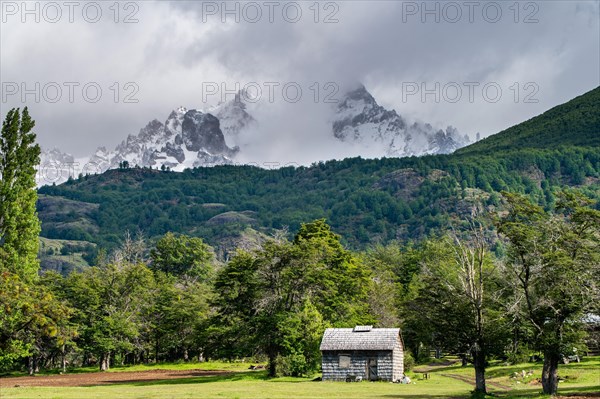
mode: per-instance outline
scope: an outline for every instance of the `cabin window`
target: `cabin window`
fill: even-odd
[[[350,355],[341,354],[340,356],[339,354],[339,368],[343,369],[347,369],[350,368],[351,359]]]

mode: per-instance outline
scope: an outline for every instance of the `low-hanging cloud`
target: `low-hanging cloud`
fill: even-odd
[[[454,2],[462,14],[459,19],[447,2],[419,2],[362,1],[318,3],[318,14],[311,2],[299,2],[303,17],[292,23],[280,13],[287,3],[279,3],[271,22],[263,2],[256,2],[262,9],[262,19],[251,23],[247,14],[235,22],[235,13],[222,15],[223,2],[136,2],[135,23],[122,23],[133,10],[120,3],[119,23],[108,3],[102,5],[104,16],[98,23],[89,23],[76,12],[73,23],[65,17],[55,23],[21,19],[21,15],[3,14],[0,48],[1,82],[25,83],[27,90],[53,82],[63,87],[63,98],[55,103],[29,95],[23,104],[20,93],[1,100],[2,113],[12,106],[28,105],[37,121],[38,137],[44,147],[55,146],[80,156],[90,153],[99,145],[113,146],[155,118],[164,121],[171,110],[179,106],[205,109],[221,100],[222,92],[205,100],[205,83],[215,83],[227,90],[253,82],[259,84],[296,82],[304,90],[300,102],[287,101],[279,92],[272,103],[252,110],[260,124],[240,138],[248,149],[242,161],[306,162],[359,154],[362,149],[338,144],[331,135],[327,120],[330,104],[323,102],[326,83],[336,83],[340,94],[356,82],[363,82],[380,104],[411,120],[423,120],[442,128],[451,124],[474,138],[476,132],[489,135],[600,85],[600,13],[597,1],[515,2]],[[98,102],[88,102],[81,88],[93,82],[103,90]],[[78,82],[72,102],[67,97],[67,82]],[[230,10],[247,8],[249,3],[226,3]],[[495,4],[501,8],[502,16],[495,22]],[[471,16],[465,3],[478,3]],[[321,92],[314,101],[314,83]],[[501,98],[493,94],[500,88]]]

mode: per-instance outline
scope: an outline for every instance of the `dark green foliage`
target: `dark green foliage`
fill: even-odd
[[[543,114],[498,133],[457,151],[458,154],[489,154],[517,148],[548,148],[571,145],[578,146],[600,146],[600,87],[599,87],[566,103],[551,109]]]
[[[152,274],[144,265],[124,263],[120,265],[116,264],[104,265],[87,269],[84,273],[72,273],[68,278],[61,282],[62,286],[57,289],[63,297],[76,311],[73,317],[73,322],[79,326],[78,346],[86,352],[95,356],[100,360],[100,368],[104,370],[109,369],[110,354],[134,351],[139,338],[146,326],[141,322],[144,310],[150,304],[149,289],[153,284]]]
[[[526,149],[497,156],[441,156],[417,158],[370,160],[357,158],[316,164],[310,167],[265,170],[249,166],[223,166],[189,170],[182,173],[165,173],[144,169],[113,170],[101,175],[59,186],[40,188],[47,204],[53,198],[65,198],[89,204],[77,213],[78,223],[57,224],[69,215],[41,212],[45,236],[52,238],[73,238],[75,234],[111,249],[120,243],[117,231],[142,231],[150,238],[162,236],[169,231],[203,237],[211,246],[219,246],[224,236],[238,233],[248,227],[266,232],[286,226],[292,231],[297,230],[303,221],[326,217],[332,227],[344,237],[345,243],[355,248],[364,248],[368,243],[420,239],[445,229],[453,218],[461,218],[468,214],[472,203],[482,196],[491,207],[499,205],[499,190],[526,193],[544,206],[552,204],[552,191],[563,185],[600,176],[600,148],[571,147],[558,150]],[[589,179],[589,195],[600,197],[597,183]],[[95,234],[85,234],[86,225],[99,231]],[[232,218],[228,212],[237,212],[245,217]],[[94,212],[87,209],[95,204],[100,205]],[[531,180],[532,175],[542,181]]]
[[[168,233],[157,242],[155,247],[151,252],[151,265],[154,270],[160,271],[177,276],[186,276],[194,278],[206,278],[210,271],[210,266],[209,262],[212,258],[212,254],[208,246],[199,238],[192,237]]]

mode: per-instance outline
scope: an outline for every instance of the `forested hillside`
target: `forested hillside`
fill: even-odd
[[[538,116],[482,140],[474,144],[458,150],[456,153],[463,154],[485,153],[489,154],[504,150],[510,150],[516,148],[551,148],[555,146],[573,145],[580,146],[600,146],[600,114],[599,110],[600,98],[600,87],[587,93],[575,98],[564,104],[557,106]]]
[[[42,224],[42,236],[53,239],[85,240],[110,248],[118,244],[126,231],[143,233],[146,238],[156,238],[170,231],[184,233],[202,237],[224,257],[242,240],[254,240],[261,234],[286,227],[295,232],[303,222],[325,217],[351,248],[360,249],[371,243],[417,240],[444,230],[452,219],[464,218],[476,201],[490,208],[500,206],[500,191],[504,190],[526,194],[548,210],[554,205],[554,189],[564,186],[577,186],[593,198],[600,198],[600,132],[600,89],[596,89],[565,104],[451,155],[369,160],[358,158],[324,162],[305,167],[268,170],[250,166],[223,166],[193,169],[180,173],[133,167],[109,171],[99,176],[84,176],[61,185],[41,188],[38,209]]]

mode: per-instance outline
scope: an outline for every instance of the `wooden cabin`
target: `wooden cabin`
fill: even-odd
[[[322,377],[324,381],[347,381],[373,380],[398,381],[404,376],[404,360],[402,339],[399,328],[372,328],[372,326],[357,326],[353,328],[330,328],[325,331],[320,347],[322,354]]]

